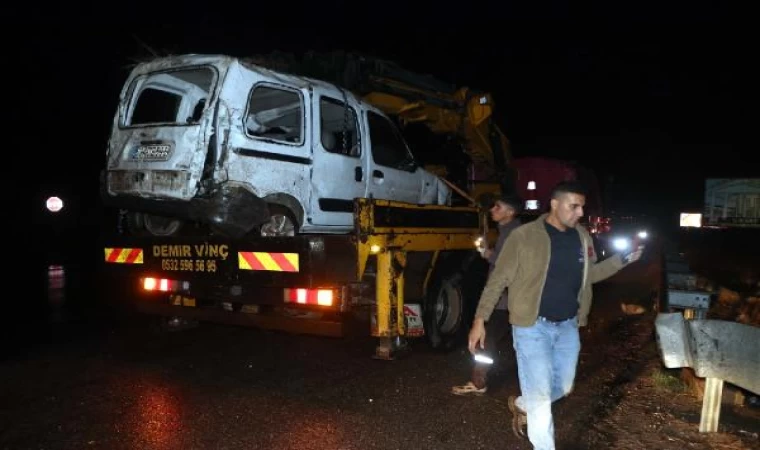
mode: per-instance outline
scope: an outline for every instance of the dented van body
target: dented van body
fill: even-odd
[[[347,91],[326,82],[274,71],[226,55],[179,55],[138,64],[126,80],[114,119],[100,186],[105,204],[127,211],[135,225],[156,234],[172,235],[185,223],[200,223],[227,235],[241,236],[255,231],[267,236],[291,233],[347,233],[353,228],[353,198],[369,197],[421,204],[451,204],[451,191],[438,177],[417,165],[397,126],[384,114]]]

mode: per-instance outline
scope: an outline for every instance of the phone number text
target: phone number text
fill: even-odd
[[[161,269],[168,271],[178,271],[201,272],[210,272],[212,273],[217,271],[217,260],[193,259],[161,259]]]

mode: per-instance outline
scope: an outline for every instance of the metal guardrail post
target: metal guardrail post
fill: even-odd
[[[722,392],[724,381],[721,379],[707,376],[704,394],[699,429],[700,432],[717,432],[718,429],[722,398]]]

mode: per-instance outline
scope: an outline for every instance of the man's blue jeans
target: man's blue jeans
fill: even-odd
[[[561,322],[552,322],[540,317],[533,325],[528,327],[512,326],[513,342],[516,354],[521,395],[516,402],[518,407],[527,413],[528,437],[535,450],[554,450],[554,427],[552,413],[552,403],[568,394],[572,391],[580,349],[580,340],[577,317]]]

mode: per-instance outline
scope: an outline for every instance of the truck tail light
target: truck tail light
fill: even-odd
[[[187,290],[189,287],[189,283],[176,280],[157,278],[149,278],[142,278],[142,286],[145,291],[150,291],[174,292],[182,290]]]
[[[284,301],[287,303],[291,303],[307,305],[333,306],[335,301],[335,294],[333,289],[310,289],[299,288],[295,289],[284,289]]]

